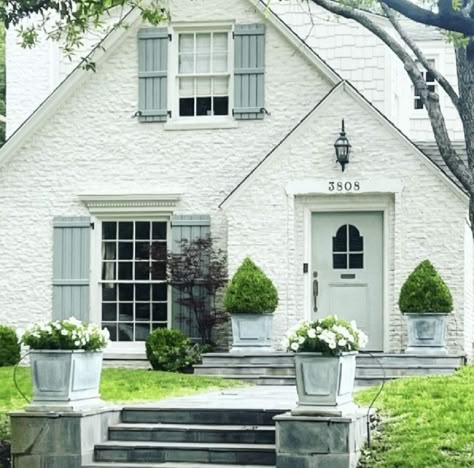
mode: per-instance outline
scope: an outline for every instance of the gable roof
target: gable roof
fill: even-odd
[[[453,191],[462,199],[466,199],[467,195],[460,185],[453,180],[453,175],[447,174],[449,170],[444,163],[444,168],[436,158],[427,156],[423,151],[390,120],[380,111],[348,81],[344,80],[337,84],[289,131],[265,156],[228,194],[219,205],[219,208],[223,208],[253,177],[261,168],[266,162],[277,156],[277,151],[298,129],[310,116],[316,113],[336,95],[338,91],[345,90],[353,98],[361,104],[402,142],[410,148],[424,162],[428,169],[438,177]]]
[[[91,72],[84,69],[83,64],[87,61],[93,61],[98,65],[117,47],[120,42],[128,33],[130,28],[116,27],[105,36],[94,48],[71,72],[14,132],[8,139],[0,150],[0,167],[8,162],[22,146],[27,139],[43,124],[48,121],[49,117],[84,79]],[[324,75],[331,84],[339,83],[342,79],[335,70],[331,67],[267,6],[264,0],[246,0],[253,6],[301,53]],[[132,8],[123,18],[130,26],[141,20],[141,15],[138,8]]]

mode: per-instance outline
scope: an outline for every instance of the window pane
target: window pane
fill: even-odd
[[[133,341],[133,325],[131,324],[119,324],[118,335],[119,341]]]
[[[147,222],[137,222],[136,225],[136,239],[143,240],[148,240],[150,239],[150,235],[151,223]]]
[[[180,116],[194,116],[194,98],[184,98],[180,99]]]
[[[152,287],[152,297],[153,301],[166,301],[167,299],[167,285],[163,283],[164,284],[153,284]]]
[[[346,252],[347,250],[347,225],[342,225],[338,230],[335,237],[333,237],[333,252]]]
[[[116,268],[115,270],[116,266],[115,262],[103,262],[102,267],[102,279],[105,280],[115,280]]]
[[[154,303],[153,306],[153,311],[152,320],[155,321],[167,321],[167,304],[165,303]]]
[[[119,264],[118,279],[121,280],[132,280],[133,268],[132,269],[133,263],[131,262],[121,262]]]
[[[110,337],[111,341],[117,341],[117,326],[116,324],[104,323],[101,325],[108,330],[110,334]]]
[[[155,330],[161,328],[167,328],[167,325],[162,323],[158,324],[154,323],[153,325],[152,323],[152,329]]]
[[[117,307],[116,303],[103,303],[102,306],[102,321],[116,321],[117,319]]]
[[[196,115],[212,115],[211,112],[211,98],[209,97],[198,97],[196,100]]]
[[[107,283],[102,285],[102,297],[103,301],[115,301],[117,296],[117,288],[115,284],[109,283]]]
[[[149,262],[136,262],[135,265],[135,279],[138,280],[148,280],[150,275],[150,269]]]
[[[128,321],[133,321],[133,304],[131,303],[120,303],[119,306],[119,321],[125,321],[130,322]]]
[[[131,284],[120,284],[119,287],[119,300],[122,301],[133,301],[133,285]]]
[[[103,222],[102,225],[102,238],[105,239],[116,239],[116,235],[117,223],[115,222]]]
[[[211,34],[209,33],[198,33],[200,34],[196,34],[196,53],[205,53],[210,54],[211,48]]]
[[[150,246],[149,242],[136,242],[135,249],[135,258],[138,259],[149,259],[150,255]]]
[[[426,81],[429,82],[433,82],[435,81],[434,76],[431,72],[427,72],[426,75]]]
[[[363,267],[363,254],[350,254],[349,257],[349,268],[352,269],[362,269]]]
[[[112,260],[116,259],[116,242],[103,242],[102,245],[102,259],[105,260]]]
[[[150,332],[150,325],[148,324],[136,324],[135,327],[135,341],[146,341]]]
[[[167,234],[167,223],[165,222],[153,222],[153,233],[152,238],[155,239],[159,239],[166,240]]]
[[[213,95],[228,96],[228,77],[216,77],[214,78],[213,79]]]
[[[179,92],[181,97],[194,97],[194,78],[180,78],[179,81]]]
[[[137,303],[136,306],[136,320],[139,321],[150,321],[150,304],[148,303]]]
[[[213,36],[213,50],[214,54],[219,53],[226,53],[227,55],[228,39],[228,33],[214,33]]]
[[[182,73],[194,73],[194,55],[192,54],[180,54],[179,57],[179,72]]]
[[[132,259],[133,257],[133,243],[131,242],[119,242],[119,259],[123,260],[126,259]]]
[[[184,52],[193,53],[194,49],[194,35],[192,34],[180,34],[179,37],[179,52],[182,53]]]
[[[210,54],[197,54],[196,57],[196,73],[209,73],[210,71]]]
[[[217,97],[215,98],[214,99],[214,115],[228,115],[228,97]]]
[[[359,252],[363,251],[363,237],[361,236],[359,231],[355,226],[349,225],[349,250],[355,252],[353,251]]]
[[[120,222],[119,225],[119,239],[130,240],[134,239],[133,238],[133,222]]]
[[[223,54],[217,54],[213,55],[213,72],[218,73],[223,73],[227,72],[228,67],[227,64],[227,57],[228,57],[227,53]]]
[[[196,81],[196,92],[198,96],[210,96],[211,94],[211,78],[197,78]]]
[[[336,269],[346,269],[347,267],[347,254],[333,254],[333,268]]]
[[[152,266],[152,280],[166,280],[166,263],[162,262],[154,262]]]
[[[151,288],[149,284],[136,284],[135,287],[135,299],[138,301],[150,301],[151,293]]]
[[[167,257],[167,250],[166,243],[164,242],[153,242],[152,247],[152,258],[153,260],[162,261],[166,261]]]

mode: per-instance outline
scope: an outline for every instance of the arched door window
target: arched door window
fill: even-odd
[[[363,269],[363,237],[355,226],[348,224],[340,226],[333,238],[333,269]]]

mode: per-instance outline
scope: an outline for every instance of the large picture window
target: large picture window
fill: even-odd
[[[102,325],[110,331],[112,341],[144,341],[153,329],[168,326],[168,288],[166,280],[167,223],[163,221],[103,221],[102,225],[101,242],[101,278],[100,282]]]
[[[209,116],[227,116],[229,112],[229,83],[230,79],[229,68],[229,32],[211,32],[179,33],[178,38],[179,49],[178,54],[178,74],[177,78],[179,95],[179,117]]]

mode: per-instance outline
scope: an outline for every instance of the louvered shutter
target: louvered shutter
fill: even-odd
[[[236,24],[234,32],[235,39],[234,48],[234,108],[233,113],[235,119],[246,120],[263,119],[264,115],[264,85],[265,63],[265,24]]]
[[[180,253],[180,240],[185,239],[190,241],[197,238],[206,238],[210,233],[210,215],[177,215],[172,217],[171,223],[172,235],[172,244],[171,249],[173,253]],[[200,337],[193,311],[186,307],[178,303],[181,292],[173,287],[172,298],[172,326],[191,338],[199,339]],[[204,288],[196,292],[199,294],[205,294]]]
[[[167,80],[168,68],[168,49],[169,41],[167,28],[147,28],[139,31],[138,36],[138,64],[139,88],[138,111],[138,117],[141,122],[159,122],[166,121],[168,112],[167,98],[168,90]]]
[[[89,315],[90,237],[91,222],[89,217],[55,217],[53,223],[53,320],[62,320],[72,316],[84,321],[89,321]]]

